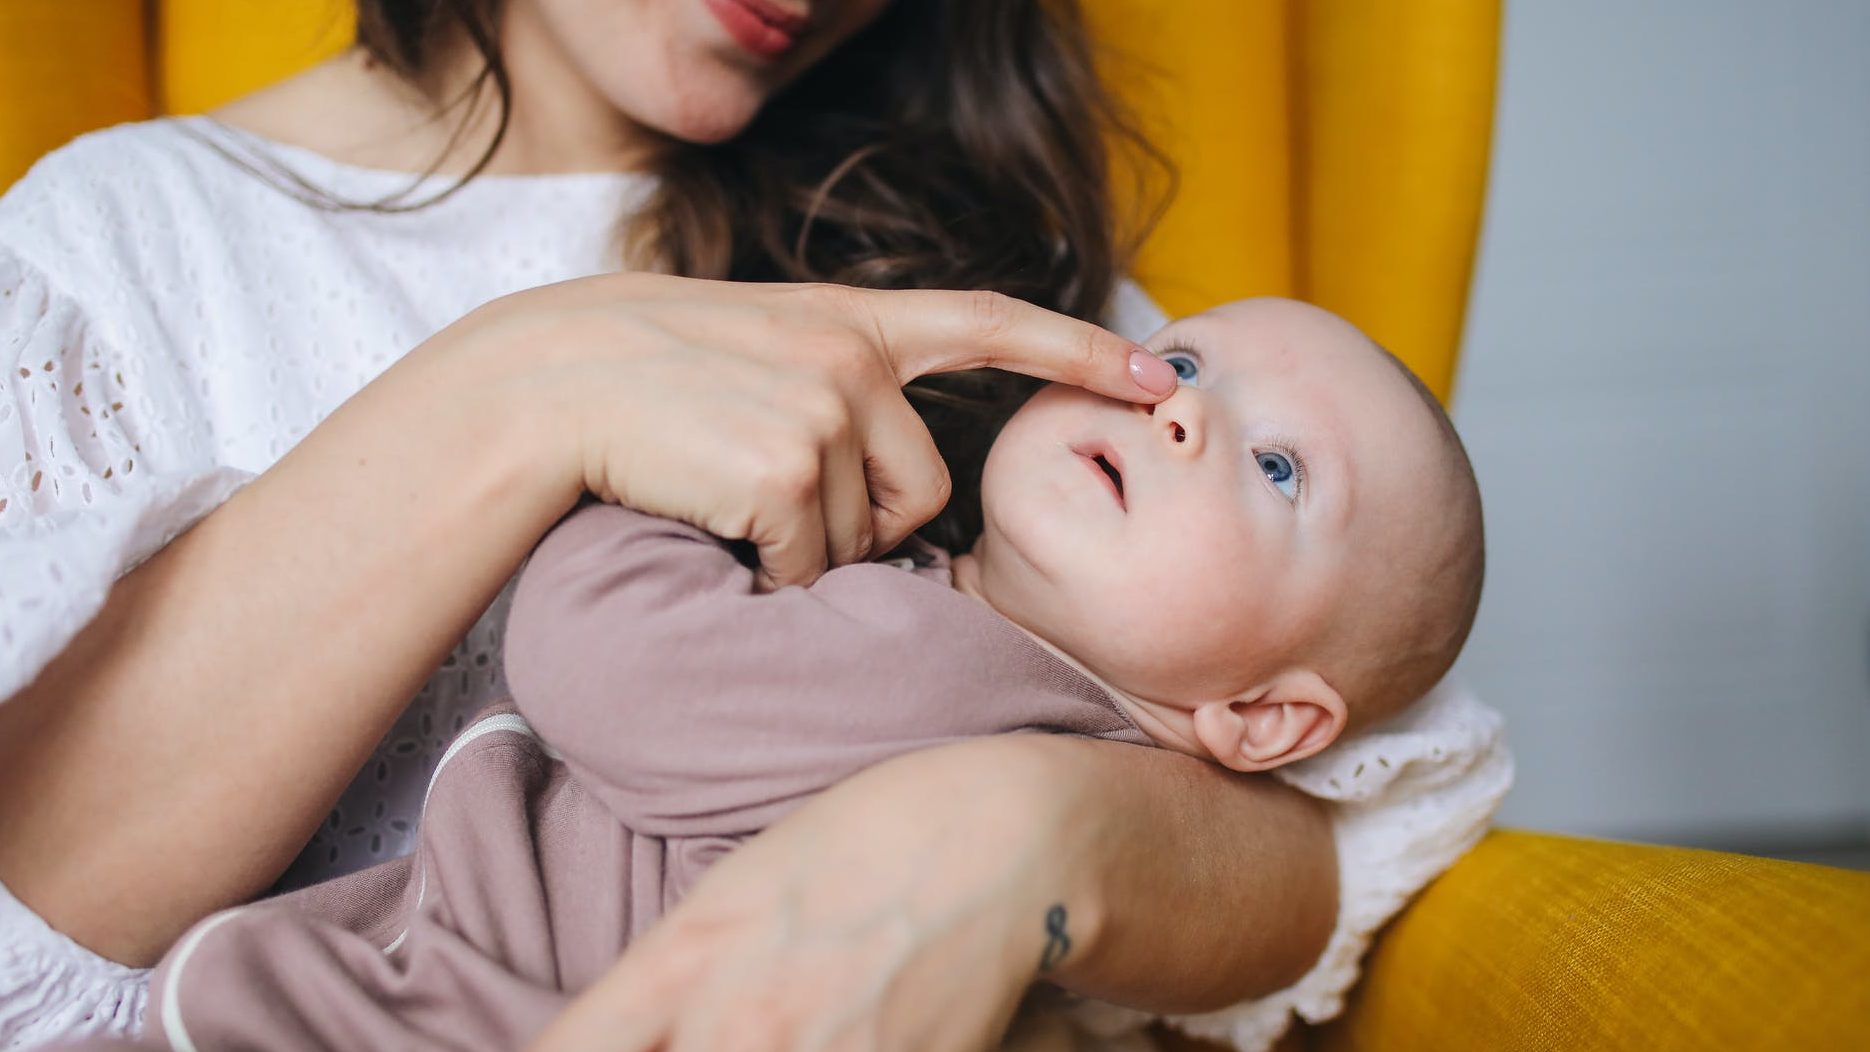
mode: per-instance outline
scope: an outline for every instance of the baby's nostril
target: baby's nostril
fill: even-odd
[[[1186,439],[1186,432],[1182,426],[1178,423],[1173,425],[1173,440],[1178,443],[1183,443]]]

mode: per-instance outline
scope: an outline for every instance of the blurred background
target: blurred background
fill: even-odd
[[[1484,487],[1490,551],[1488,590],[1460,672],[1507,717],[1520,771],[1502,825],[1738,850],[1870,868],[1870,3],[1854,0],[1616,2],[1612,0],[1519,0],[1506,5],[1489,199],[1453,408]]]

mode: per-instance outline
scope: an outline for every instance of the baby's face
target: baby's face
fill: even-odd
[[[1057,384],[1041,391],[1009,421],[989,455],[983,476],[984,534],[973,552],[982,599],[1132,698],[1184,712],[1249,691],[1298,662],[1353,584],[1365,589],[1386,574],[1384,551],[1437,524],[1435,510],[1412,498],[1438,450],[1437,424],[1405,377],[1358,330],[1328,312],[1290,300],[1262,299],[1228,305],[1172,324],[1147,341],[1148,348],[1176,365],[1184,385],[1157,406],[1130,405]]]

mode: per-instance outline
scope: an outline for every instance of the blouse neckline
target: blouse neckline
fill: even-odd
[[[284,176],[290,183],[294,175],[318,188],[343,197],[366,200],[396,195],[404,202],[416,202],[455,186],[458,176],[434,175],[362,166],[338,160],[314,150],[244,130],[203,114],[162,118],[187,137],[224,151],[239,165]],[[449,197],[453,199],[494,191],[510,193],[537,190],[559,195],[584,192],[610,196],[623,191],[645,191],[656,182],[655,177],[643,172],[591,171],[535,174],[489,173],[476,174]]]

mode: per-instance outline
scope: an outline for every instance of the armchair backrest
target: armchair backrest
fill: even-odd
[[[1446,400],[1452,384],[1484,192],[1499,26],[1499,0],[1085,0],[1095,35],[1110,53],[1104,69],[1180,169],[1180,192],[1138,261],[1137,277],[1172,314],[1247,295],[1282,294],[1311,300],[1343,314],[1395,352]],[[312,64],[349,43],[353,8],[344,0],[7,0],[0,10],[0,172],[0,188],[19,177],[37,156],[86,130],[163,113],[199,112]]]

